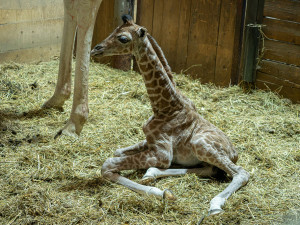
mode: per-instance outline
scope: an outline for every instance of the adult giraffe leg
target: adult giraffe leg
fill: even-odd
[[[70,136],[75,136],[79,135],[87,119],[89,110],[88,107],[88,77],[90,57],[91,45],[93,32],[95,21],[100,4],[102,0],[95,1],[91,0],[89,1],[77,1],[73,4],[75,4],[77,19],[77,41],[76,64],[75,70],[74,93],[73,102],[71,114],[69,119],[67,123],[64,128],[59,131],[56,137],[62,134],[66,134]]]
[[[61,109],[65,101],[70,98],[71,90],[71,70],[72,56],[74,41],[74,37],[77,25],[75,16],[76,12],[74,8],[74,4],[70,4],[69,1],[65,0],[64,3],[64,24],[62,40],[60,56],[59,69],[56,86],[55,91],[52,97],[43,104],[42,108],[57,108]]]

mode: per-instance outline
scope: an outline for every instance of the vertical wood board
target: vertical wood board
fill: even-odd
[[[235,37],[235,27],[236,19],[237,1],[233,0],[223,0],[221,4],[221,10],[219,28],[217,50],[215,76],[214,81],[216,85],[225,86],[231,83],[231,78],[233,62],[234,47],[237,47],[234,45]]]
[[[239,46],[239,35],[240,31],[239,27],[241,18],[236,16],[242,14],[236,10],[241,10],[242,0],[219,0],[215,1],[197,0],[138,0],[137,23],[146,27],[156,40],[163,50],[170,65],[173,71],[178,73],[183,72],[190,75],[195,78],[200,78],[202,82],[215,82],[219,85],[229,85],[234,72],[237,73],[238,69],[237,63],[240,61],[234,57],[234,53],[238,53],[240,50],[235,48]]]
[[[114,19],[114,1],[110,0],[103,0],[100,6],[97,16],[94,28],[94,32],[92,42],[92,48],[97,44],[104,40],[115,28]],[[105,64],[108,64],[112,62],[112,57],[104,57],[99,59],[95,59],[95,61]]]
[[[219,23],[221,7],[221,0],[214,1],[196,0],[192,0],[191,13],[189,35],[188,45],[187,68],[186,72],[192,74],[193,77],[198,78],[204,83],[210,82],[214,82],[216,61],[217,45],[219,27]]]

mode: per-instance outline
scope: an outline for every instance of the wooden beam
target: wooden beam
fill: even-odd
[[[244,28],[245,26],[244,35],[244,43],[242,57],[242,80],[248,82],[253,83],[255,80],[256,69],[258,52],[259,52],[259,44],[260,36],[259,27],[262,22],[264,0],[246,0],[245,15],[245,21]]]

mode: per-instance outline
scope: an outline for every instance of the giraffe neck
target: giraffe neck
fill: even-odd
[[[147,37],[146,37],[143,43],[135,50],[135,55],[140,71],[143,76],[145,84],[150,100],[153,111],[155,115],[164,114],[171,114],[182,107],[180,102],[178,93],[176,92],[175,85],[174,81],[171,80],[158,57]]]

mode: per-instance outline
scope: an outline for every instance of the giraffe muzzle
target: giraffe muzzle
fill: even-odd
[[[103,55],[104,51],[104,47],[101,45],[99,44],[95,46],[94,49],[93,48],[90,54],[91,57],[98,57]]]

